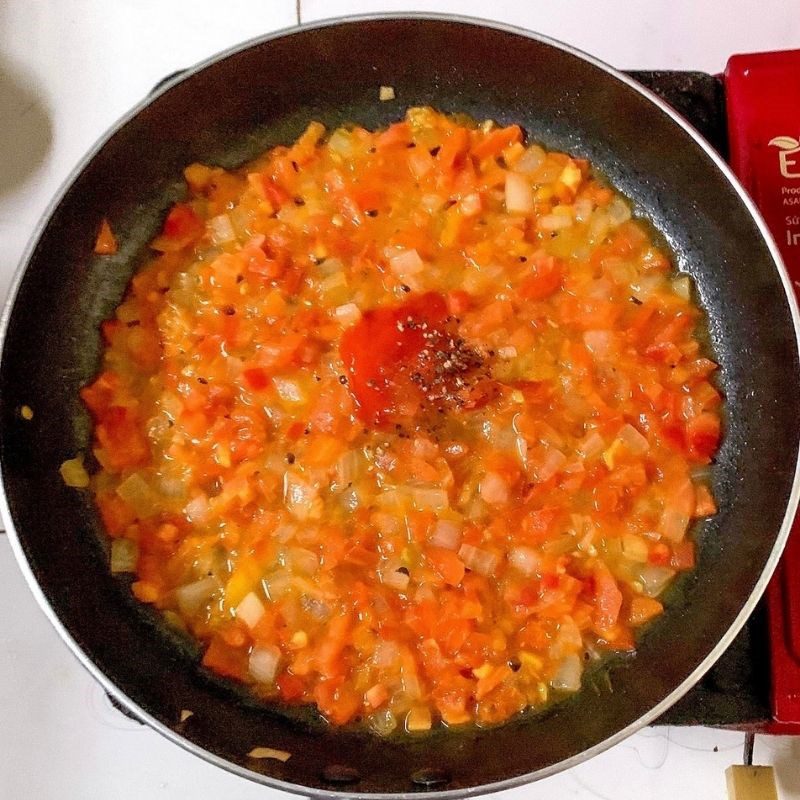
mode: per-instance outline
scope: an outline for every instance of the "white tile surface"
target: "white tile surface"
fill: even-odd
[[[302,0],[302,20],[307,21],[349,14],[412,10],[466,15],[497,20],[529,29],[569,43],[615,66],[625,69],[699,69],[711,72],[721,71],[731,53],[800,48],[800,0],[633,0],[464,0]]]
[[[0,243],[0,297],[5,297],[9,279],[31,230],[61,182],[84,153],[109,126],[149,92],[164,77],[257,34],[296,24],[294,0],[111,0],[0,0]]]
[[[294,0],[0,0],[0,298],[34,223],[63,177],[102,131],[165,75],[245,38],[294,23]],[[214,769],[117,713],[63,645],[29,595],[5,540],[0,537],[0,792],[0,798],[107,800],[152,798],[204,800],[285,797]],[[494,0],[491,15],[566,40],[621,67],[721,69],[732,51],[800,47],[800,3],[796,0],[763,0],[757,4],[740,0],[652,0],[646,2],[555,0]],[[741,757],[742,734],[701,729],[649,729],[570,773],[498,796],[534,800],[608,798],[615,800],[693,798],[720,800],[725,797],[723,769]],[[800,739],[761,739],[756,744],[756,761],[777,764],[783,800],[800,799]],[[303,19],[403,8],[403,3],[347,0],[302,0]],[[415,8],[487,16],[486,4],[462,0],[416,1]]]

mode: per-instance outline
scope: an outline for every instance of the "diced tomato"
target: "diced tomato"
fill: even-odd
[[[518,291],[521,297],[526,300],[536,301],[541,300],[551,295],[560,287],[562,278],[562,271],[557,259],[551,256],[537,259],[532,266],[533,273],[522,280]]]
[[[717,513],[717,507],[712,494],[707,486],[701,484],[696,487],[696,503],[694,516],[699,517],[704,517],[711,516]]]
[[[100,415],[112,405],[120,389],[120,379],[115,373],[106,371],[100,374],[93,383],[81,389],[81,399],[95,416]]]
[[[149,449],[147,441],[144,435],[140,430],[136,419],[127,408],[112,405],[104,414],[95,431],[98,442],[104,448],[106,462],[109,468],[118,471],[143,464],[149,456]]]
[[[137,517],[133,509],[115,493],[97,494],[96,500],[106,531],[112,536],[121,536],[126,530],[131,525],[136,521]]]
[[[425,552],[426,558],[436,571],[444,580],[448,584],[454,586],[458,586],[461,582],[464,576],[465,570],[465,566],[456,553],[442,548],[434,547],[428,547]]]
[[[440,165],[443,170],[450,170],[460,164],[469,147],[469,138],[468,131],[464,128],[459,127],[450,132],[450,135],[445,138],[436,157]]]
[[[495,129],[481,139],[479,143],[473,147],[471,151],[472,155],[481,160],[486,158],[500,155],[509,145],[522,141],[522,129],[517,125],[512,125],[507,127]]]
[[[118,249],[118,244],[108,220],[104,218],[101,223],[100,229],[95,242],[94,251],[96,254],[107,255],[116,253]]]
[[[190,205],[176,204],[169,211],[163,226],[163,235],[171,239],[180,240],[190,239],[202,232],[203,226],[202,222]]]
[[[254,367],[243,370],[243,377],[249,388],[255,391],[262,391],[270,385],[270,379],[268,373],[262,368]]]
[[[276,678],[276,683],[282,700],[289,702],[298,700],[303,696],[305,688],[303,681],[296,676],[288,672],[283,672]]]
[[[202,658],[203,665],[224,676],[241,680],[247,675],[247,649],[233,647],[225,641],[222,636],[214,636]]]
[[[671,553],[669,547],[665,544],[657,541],[650,549],[648,557],[649,562],[656,565],[666,565],[670,563]]]
[[[718,448],[721,432],[720,416],[707,412],[703,412],[688,422],[686,426],[686,438],[689,451],[695,457],[707,463]]]
[[[606,566],[599,566],[593,573],[595,589],[595,600],[596,604],[595,623],[599,629],[604,630],[615,625],[619,616],[623,598],[616,581]]]
[[[462,290],[455,290],[448,293],[446,300],[448,311],[452,315],[457,316],[466,312],[471,307],[471,299],[469,294]]]
[[[324,680],[314,688],[314,698],[322,714],[334,724],[342,725],[350,721],[361,708],[361,700],[354,690],[347,685],[343,685],[341,680]]]
[[[693,569],[696,563],[695,554],[695,545],[693,541],[683,540],[672,545],[672,554],[669,563],[672,568],[678,570],[686,570]]]
[[[662,603],[653,598],[641,596],[639,597],[634,597],[631,601],[628,619],[629,624],[637,627],[649,621],[663,612],[663,607]]]

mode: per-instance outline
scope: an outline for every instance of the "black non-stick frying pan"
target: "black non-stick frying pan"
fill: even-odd
[[[725,166],[685,123],[628,78],[566,47],[520,30],[452,18],[411,16],[322,23],[269,36],[223,54],[167,85],[123,120],[85,159],[54,202],[31,245],[6,310],[0,374],[1,464],[5,498],[3,514],[19,559],[40,602],[73,650],[113,696],[161,733],[220,766],[275,787],[318,795],[371,793],[381,797],[427,789],[445,797],[506,788],[575,764],[653,720],[692,686],[725,648],[750,613],[779,557],[797,501],[796,471],[800,426],[797,311],[784,270],[762,221]],[[332,729],[312,714],[266,707],[200,668],[197,648],[167,631],[154,614],[133,600],[124,581],[111,576],[100,524],[89,495],[64,487],[57,469],[64,460],[89,449],[90,423],[77,392],[97,371],[101,346],[98,324],[112,312],[169,206],[182,193],[181,169],[193,160],[232,167],[276,144],[291,142],[312,118],[331,126],[352,122],[377,128],[401,117],[407,106],[425,104],[503,123],[521,122],[532,139],[587,159],[633,200],[636,212],[652,220],[675,253],[676,266],[694,277],[707,317],[727,409],[724,440],[713,472],[720,512],[698,531],[699,567],[672,590],[668,612],[647,630],[634,658],[612,663],[575,697],[535,717],[522,717],[498,728],[383,740],[358,729]],[[91,253],[98,223],[108,216],[122,244],[116,256],[97,258]],[[257,745],[290,751],[289,761],[252,760],[246,754]],[[396,102],[378,103],[380,84],[394,86]],[[22,403],[34,408],[31,422],[19,417]],[[180,723],[182,709],[195,712]]]

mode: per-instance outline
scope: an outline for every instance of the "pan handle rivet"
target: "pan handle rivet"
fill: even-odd
[[[357,770],[353,768],[341,765],[328,765],[322,772],[323,779],[327,782],[337,784],[348,784],[355,783],[361,780],[361,776]]]
[[[416,771],[411,775],[411,781],[416,785],[426,789],[431,789],[438,787],[451,781],[451,775],[444,770],[437,768],[424,768]]]

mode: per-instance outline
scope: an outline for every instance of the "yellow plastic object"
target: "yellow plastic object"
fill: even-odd
[[[729,767],[726,771],[726,775],[729,800],[778,800],[777,792],[773,768],[769,766],[748,766],[736,765]]]

